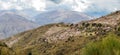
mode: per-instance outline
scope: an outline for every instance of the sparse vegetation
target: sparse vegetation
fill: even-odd
[[[4,42],[0,42],[0,55],[14,55],[14,52],[8,47],[7,46]]]

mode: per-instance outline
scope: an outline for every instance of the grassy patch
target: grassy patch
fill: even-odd
[[[94,42],[88,44],[83,50],[83,55],[120,55],[120,41],[118,36],[117,38],[117,36],[113,34],[109,34],[108,36],[101,41],[97,42],[94,43]]]

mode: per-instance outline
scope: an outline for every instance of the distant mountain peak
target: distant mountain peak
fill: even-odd
[[[93,18],[83,13],[78,12],[74,11],[67,10],[61,9],[57,9],[59,10],[54,10],[42,13],[41,13],[34,17],[35,18],[35,22],[40,23],[38,24],[43,25],[53,23],[65,22],[66,23],[76,23],[81,21],[88,20],[92,19]]]
[[[2,12],[1,11],[0,16],[5,15],[12,15],[16,13],[9,11],[5,11],[7,12]]]
[[[26,19],[27,18],[23,16],[11,11],[2,11],[4,12],[0,12],[0,37],[1,39],[4,38],[8,37],[21,32],[28,30],[33,28],[38,27],[38,24],[35,23],[31,21]]]

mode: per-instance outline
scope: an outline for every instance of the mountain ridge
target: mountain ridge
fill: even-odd
[[[33,18],[35,18],[35,22],[36,22],[42,25],[52,23],[57,23],[61,22],[70,23],[76,23],[80,21],[87,20],[89,20],[93,18],[83,13],[78,12],[74,11],[67,10],[59,9],[58,10],[54,10],[46,12],[39,14],[38,15]],[[76,19],[75,20],[75,18],[76,18]]]

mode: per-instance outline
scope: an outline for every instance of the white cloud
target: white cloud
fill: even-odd
[[[115,11],[113,10],[117,9],[115,10],[120,9],[120,5],[119,7],[120,3],[120,0],[88,0],[91,2],[91,6],[92,8],[94,3],[95,7],[96,5],[95,10],[97,8],[106,10],[111,11]],[[88,7],[88,9],[89,9],[89,8]]]
[[[32,5],[36,10],[41,11],[45,11],[46,5],[46,1],[44,0],[32,0]]]
[[[39,11],[44,11],[46,7],[46,1],[44,0],[4,0],[6,1],[0,0],[0,10],[5,10],[14,9],[21,10],[26,9],[33,8]]]
[[[56,7],[59,8],[59,7],[65,9],[63,8],[67,8],[71,10],[80,11],[84,10],[87,6],[86,4],[81,3],[81,1],[77,0],[64,0],[56,3],[50,0],[8,0],[7,2],[3,1],[5,2],[2,1],[0,4],[2,4],[2,8],[3,10],[6,9],[4,10],[9,9],[7,10],[12,9],[22,10],[28,8],[34,8],[38,11],[44,11],[47,9],[45,8],[49,8],[46,10],[52,9],[56,9]],[[54,0],[54,1],[55,1],[56,0]],[[9,2],[9,3],[8,4],[8,2]],[[29,3],[28,4],[28,2],[29,2]],[[60,4],[57,4],[58,3]]]
[[[17,0],[12,0],[13,2],[17,2]]]
[[[11,8],[12,4],[8,2],[7,3],[5,2],[0,1],[1,7],[1,9],[5,9],[6,10],[10,8]]]
[[[56,0],[0,0],[0,9],[5,10],[13,9],[22,10],[32,8],[36,9],[38,11],[42,11],[54,9],[59,8],[67,9],[81,12],[90,11],[94,11],[92,12],[97,11],[95,12],[103,10],[111,12],[112,11],[120,10],[120,5],[119,7],[120,3],[120,0],[60,0],[62,1],[58,0],[60,1]]]
[[[76,5],[73,6],[73,8],[76,12],[77,11],[81,12],[88,8],[88,6],[91,4],[89,2],[84,0],[85,1],[75,0]]]
[[[15,9],[19,10],[23,10],[24,9],[20,6],[15,6]]]
[[[82,12],[83,11],[89,6],[89,2],[85,0],[64,0],[59,4],[57,4],[61,7],[64,8],[65,7],[71,10]],[[62,7],[62,6],[63,6],[64,7]]]

